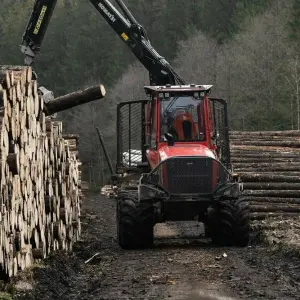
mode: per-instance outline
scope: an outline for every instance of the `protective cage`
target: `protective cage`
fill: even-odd
[[[177,196],[180,195],[195,195],[210,196],[214,194],[219,187],[231,181],[231,175],[222,163],[210,157],[185,157],[181,156],[179,157],[172,157],[163,161],[152,171],[148,174],[145,174],[142,180],[143,183],[148,183],[158,185],[162,187],[171,195]]]
[[[117,111],[117,171],[121,172],[125,170],[131,169],[135,169],[139,163],[146,162],[145,147],[145,106],[148,101],[146,100],[136,100],[138,101],[124,102],[118,104]]]
[[[212,104],[213,115],[214,119],[214,137],[217,142],[217,148],[218,156],[221,162],[225,165],[227,169],[231,169],[230,145],[229,138],[228,112],[227,111],[227,103],[224,99],[214,98],[209,98]]]

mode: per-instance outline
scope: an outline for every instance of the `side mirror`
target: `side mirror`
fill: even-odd
[[[173,135],[169,133],[165,133],[164,136],[167,141],[169,146],[173,146],[174,144],[174,139]]]

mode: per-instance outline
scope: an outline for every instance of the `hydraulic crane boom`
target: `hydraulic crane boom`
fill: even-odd
[[[21,47],[21,51],[25,54],[25,62],[24,60],[25,65],[33,65],[35,56],[39,53],[41,45],[47,29],[55,7],[57,0],[36,0],[34,6],[32,13],[29,20],[28,24],[24,33]]]
[[[143,27],[137,22],[123,2],[122,0],[116,0],[122,11],[125,16],[125,19],[115,7],[111,4],[109,0],[90,0],[90,1],[106,20],[108,23],[121,38],[131,49],[134,54],[150,73],[150,85],[164,85],[169,84],[173,85],[180,84],[185,84],[185,81],[181,78],[164,58],[158,54],[151,44]]]
[[[89,0],[93,5],[97,9],[112,28],[127,45],[138,59],[145,67],[149,71],[150,85],[164,85],[169,84],[173,85],[180,84],[186,84],[185,82],[162,56],[160,56],[152,46],[143,27],[137,22],[123,2],[122,0],[115,0],[122,11],[124,16],[115,8],[109,0]],[[29,22],[23,37],[23,42],[21,46],[21,50],[25,55],[25,65],[31,65],[34,61],[34,57],[39,53],[41,45],[43,39],[51,17],[56,4],[57,0],[36,0]]]

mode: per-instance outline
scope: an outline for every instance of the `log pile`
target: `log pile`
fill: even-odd
[[[101,195],[103,195],[107,197],[108,198],[115,198],[117,195],[117,186],[109,185],[104,185],[101,189]]]
[[[299,215],[300,211],[300,131],[277,131],[249,132],[231,131],[230,135],[232,162],[234,172],[239,174],[243,183],[244,193],[249,198],[253,219],[263,219],[269,216],[290,216]]]
[[[62,131],[62,123],[47,118],[43,100],[38,93],[37,82],[33,80],[31,67],[0,66],[0,125],[1,181],[0,188],[1,202],[0,225],[0,264],[2,268],[9,277],[16,275],[18,271],[30,266],[37,259],[43,259],[53,251],[59,250],[72,251],[73,243],[77,241],[80,235],[81,228],[80,221],[81,194],[80,190],[81,182],[81,166],[77,156],[78,135],[64,135]]]

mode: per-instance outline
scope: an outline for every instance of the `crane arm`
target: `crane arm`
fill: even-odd
[[[25,65],[32,65],[34,62],[35,56],[39,54],[41,45],[45,34],[47,29],[55,7],[58,0],[36,0],[34,6],[32,13],[29,20],[28,24],[24,33],[22,43],[20,47],[22,52],[25,56],[25,62],[24,60]]]
[[[117,3],[122,11],[124,16],[115,8],[109,0],[89,0],[101,14],[111,27],[126,44],[130,48],[133,53],[149,72],[150,82],[151,85],[164,85],[169,84],[173,85],[180,84],[186,84],[185,82],[168,63],[164,57],[160,56],[152,46],[143,27],[136,21],[122,0],[116,0]]]
[[[169,84],[173,85],[180,84],[185,84],[185,82],[162,56],[161,57],[152,46],[143,27],[138,23],[122,0],[116,0],[123,14],[116,9],[109,0],[89,0],[93,5],[97,9],[112,28],[149,72],[150,82],[151,85],[164,85]],[[40,51],[41,45],[57,2],[57,0],[36,0],[26,29],[23,36],[23,40],[21,46],[21,50],[25,56],[25,65],[32,65],[36,56]]]

